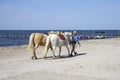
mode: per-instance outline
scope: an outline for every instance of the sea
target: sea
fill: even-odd
[[[55,31],[68,32],[75,31],[73,30],[0,30],[0,47],[3,46],[10,46],[23,45],[27,45],[29,41],[29,38],[30,34],[35,32],[42,33],[46,33],[50,31]],[[95,39],[95,36],[104,36],[108,38],[111,38],[120,37],[120,30],[74,30],[78,32],[78,35],[80,35],[80,40]]]

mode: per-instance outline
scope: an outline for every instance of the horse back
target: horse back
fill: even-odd
[[[50,37],[50,41],[53,47],[54,46],[61,46],[68,45],[68,40],[66,36],[64,35],[63,35],[65,39],[64,40],[60,39],[59,35],[57,34],[52,34],[48,37]]]
[[[46,43],[46,39],[47,35],[39,33],[35,33],[34,39],[34,43],[37,45],[45,46]]]

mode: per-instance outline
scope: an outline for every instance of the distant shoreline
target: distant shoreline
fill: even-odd
[[[94,39],[84,40],[80,40],[80,42],[83,41],[95,41],[93,40],[100,41],[105,40],[109,40],[114,39],[112,40],[116,39],[120,39],[120,37],[116,38],[112,38],[102,39]],[[8,45],[4,46],[0,46],[1,47],[16,47],[27,46],[29,44],[23,44],[19,45],[10,45],[6,46]]]

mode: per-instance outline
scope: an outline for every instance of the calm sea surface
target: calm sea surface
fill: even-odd
[[[23,45],[28,44],[30,34],[34,32],[47,33],[48,31],[52,31],[50,30],[0,30],[0,46],[10,46],[19,45]],[[120,34],[120,30],[76,30],[81,37],[81,40],[88,39],[94,39],[94,36],[101,35],[109,37],[118,37]],[[62,32],[69,31],[74,31],[72,30],[53,30],[56,31],[64,31]]]

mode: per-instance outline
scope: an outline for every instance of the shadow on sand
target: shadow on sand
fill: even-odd
[[[70,57],[66,55],[62,55],[59,57],[57,58],[59,59],[66,58],[70,58],[80,56],[88,54],[86,53],[77,53],[76,55],[70,56]]]
[[[58,56],[54,58],[52,57],[54,56],[49,56],[45,58],[37,58],[40,59],[51,60],[60,59],[71,58],[79,56],[86,55],[88,53],[77,53],[77,54],[69,57],[68,55],[61,55],[59,58]]]

